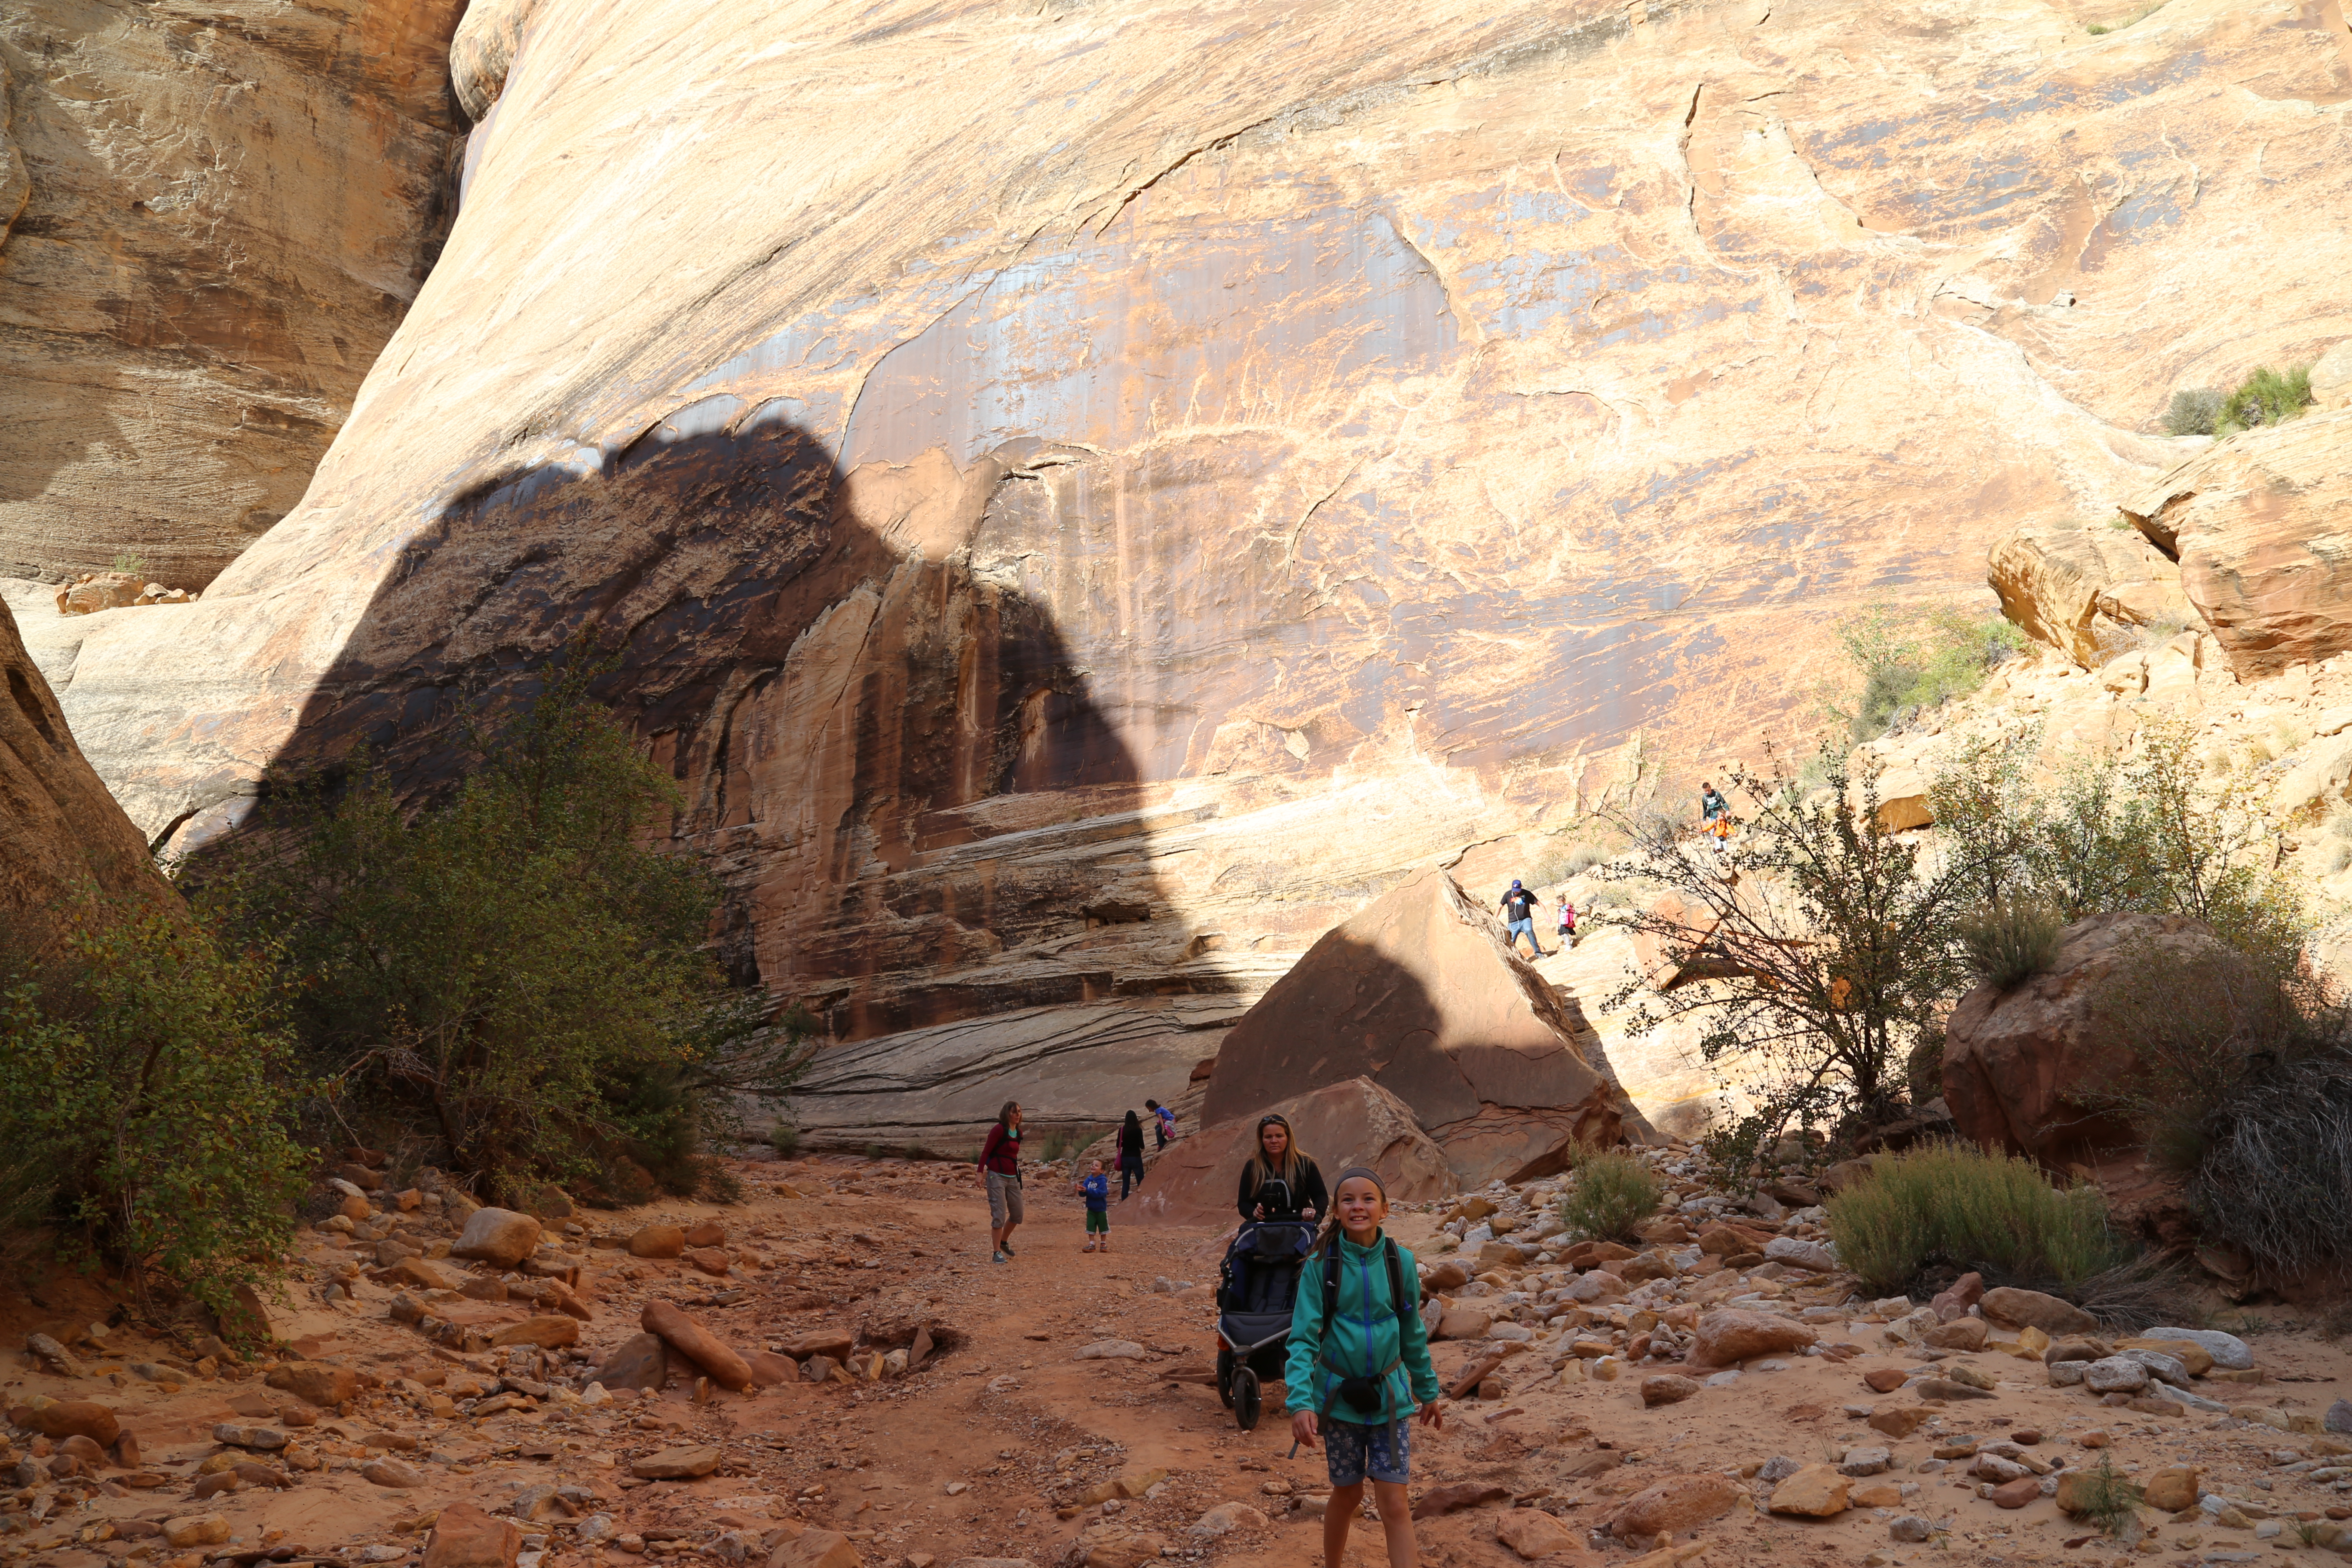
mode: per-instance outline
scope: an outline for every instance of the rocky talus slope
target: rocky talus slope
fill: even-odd
[[[1435,860],[1483,900],[1601,804],[1779,731],[1827,670],[1829,624],[1872,596],[1974,593],[1987,546],[2013,527],[2104,517],[2182,455],[2153,430],[2169,391],[2309,357],[2352,331],[2341,263],[2352,43],[2336,11],[2176,0],[2125,29],[2087,0],[1958,14],[1921,6],[1486,4],[1048,7],[810,5],[779,15],[723,6],[478,0],[453,44],[455,93],[470,117],[463,210],[304,498],[192,605],[86,616],[58,680],[78,734],[144,832],[188,847],[235,821],[262,770],[371,742],[419,792],[446,777],[449,696],[551,656],[583,627],[626,648],[606,689],[688,787],[677,836],[717,851],[735,896],[731,961],[817,1011],[842,1045],[896,1038],[961,1060],[1041,1060],[1076,1039],[1165,1036],[1171,1071],[1328,928]]]
[[[176,0],[15,0],[0,11],[0,574],[58,579],[135,555],[173,586],[199,588],[297,505],[382,348],[417,293],[453,216],[465,127],[448,91],[446,48],[464,0],[310,0],[223,6]]]
[[[1276,1384],[1263,1424],[1243,1434],[1212,1387],[1215,1227],[1138,1226],[1115,1205],[1109,1253],[1085,1251],[1066,1165],[1031,1167],[1032,1213],[1010,1264],[993,1265],[968,1167],[835,1159],[741,1166],[746,1201],[566,1218],[478,1210],[433,1182],[404,1191],[362,1163],[299,1237],[299,1269],[257,1354],[110,1316],[93,1281],[0,1282],[0,1317],[32,1347],[9,1392],[0,1461],[16,1491],[0,1508],[0,1560],[71,1568],[241,1561],[469,1568],[628,1568],[656,1562],[784,1568],[926,1568],[982,1559],[1038,1568],[1137,1568],[1163,1560],[1270,1568],[1315,1552],[1329,1485],[1321,1454],[1293,1450]],[[1502,1184],[1394,1214],[1391,1232],[1416,1253],[1449,1419],[1413,1436],[1412,1500],[1424,1562],[1707,1568],[1789,1560],[1837,1568],[1948,1562],[2109,1563],[2176,1551],[2195,1559],[2352,1545],[2352,1404],[2335,1398],[2352,1364],[2343,1346],[2231,1315],[2221,1330],[2101,1331],[2061,1301],[1965,1278],[1931,1300],[1866,1298],[1823,1243],[1813,1194],[1790,1172],[1748,1199],[1711,1189],[1680,1145],[1653,1152],[1671,1203],[1633,1246],[1572,1240],[1550,1208],[1562,1179]],[[2146,1489],[2111,1542],[2080,1514],[2090,1478],[2105,1461]]]

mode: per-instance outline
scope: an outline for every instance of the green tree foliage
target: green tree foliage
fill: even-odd
[[[2270,836],[2252,779],[2237,773],[2210,773],[2195,754],[2192,731],[2179,721],[2157,717],[2143,721],[2135,752],[2128,758],[2078,762],[2045,788],[2030,784],[2026,767],[2039,736],[1966,742],[1930,786],[1930,806],[1955,864],[1969,868],[1979,904],[2038,907],[2069,922],[2098,912],[2179,913],[2204,921],[2224,941],[2281,977],[2298,970],[2308,924],[2292,883],[2269,864]]]
[[[96,1257],[121,1265],[142,1293],[165,1286],[224,1310],[238,1287],[268,1278],[289,1237],[307,1154],[292,1139],[291,1042],[282,1026],[275,979],[264,957],[226,948],[205,924],[173,908],[110,906],[89,897],[57,952],[0,991],[0,1216],[21,1236],[32,1226],[59,1227]]]
[[[298,984],[293,1019],[304,1048],[347,1114],[389,1123],[423,1139],[493,1195],[520,1200],[544,1179],[586,1180],[622,1200],[648,1197],[647,1180],[691,1192],[715,1170],[702,1151],[739,1095],[782,1096],[808,1058],[801,1019],[768,1026],[769,998],[730,989],[706,944],[719,890],[698,860],[656,847],[650,831],[677,802],[675,785],[586,691],[594,666],[582,659],[501,726],[481,718],[468,738],[480,763],[447,802],[415,811],[364,762],[344,786],[294,791],[272,841],[292,851],[252,856],[216,893],[244,928],[278,946]]]
[[[1610,1009],[1633,1008],[1629,1027],[1637,1037],[1676,1021],[1695,1025],[1704,1060],[1757,1073],[1747,1091],[1759,1109],[1748,1143],[1769,1144],[1788,1124],[1885,1121],[1901,1103],[1901,1065],[1911,1047],[1939,1036],[1942,1006],[1967,977],[1957,921],[1976,893],[1972,868],[1881,826],[1874,778],[1851,776],[1845,761],[1825,753],[1819,763],[1824,788],[1804,791],[1780,772],[1764,778],[1734,770],[1727,792],[1741,826],[1723,853],[1659,834],[1647,839],[1626,870],[1676,895],[1610,918],[1645,938],[1658,957],[1607,1000]]]
[[[2023,645],[2022,634],[2001,616],[1978,616],[1949,606],[1923,611],[1877,605],[1837,627],[1838,639],[1864,680],[1861,692],[1832,708],[1857,742],[1883,735],[1907,715],[1975,690],[1994,666],[2015,654]]]

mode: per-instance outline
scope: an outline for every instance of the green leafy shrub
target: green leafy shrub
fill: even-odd
[[[2053,1188],[2032,1162],[1956,1144],[1937,1144],[1882,1158],[1867,1175],[1826,1200],[1827,1221],[1841,1262],[1874,1291],[1890,1294],[1906,1289],[1931,1263],[1987,1269],[2008,1279],[2051,1281],[2061,1287],[2079,1283],[2127,1260],[2108,1226],[2105,1201],[2096,1188],[2086,1184],[2063,1191]]]
[[[479,763],[446,801],[416,810],[363,757],[348,780],[323,779],[282,789],[266,834],[226,870],[211,867],[207,896],[257,941],[279,949],[295,988],[294,1024],[307,1056],[355,1119],[434,1142],[445,1165],[477,1175],[486,1194],[512,1199],[551,1179],[580,1184],[586,1197],[637,1202],[653,1189],[691,1193],[718,1176],[711,1143],[735,1131],[734,1097],[780,1098],[808,1063],[807,1021],[794,1015],[770,1023],[771,998],[731,988],[706,948],[719,890],[699,862],[648,843],[650,826],[678,803],[675,784],[585,691],[596,666],[579,659],[520,712],[495,725],[485,712],[465,736]]]
[[[2274,868],[2262,781],[2227,764],[2216,773],[2199,760],[2191,730],[2177,720],[2153,716],[2143,722],[2133,757],[2077,764],[2047,787],[2030,783],[2027,761],[2039,742],[2038,734],[1961,745],[1930,788],[1931,811],[1956,862],[1969,868],[1982,903],[2039,904],[2067,923],[2095,913],[2135,912],[2190,915],[2271,973],[2287,974],[2298,968],[2309,921],[2294,884]]]
[[[2265,425],[2275,425],[2300,416],[2314,400],[2310,386],[2310,365],[2305,364],[2282,373],[2260,366],[2225,398],[2213,427],[2216,434],[2228,434]]]
[[[769,1140],[771,1146],[780,1154],[787,1158],[796,1157],[801,1147],[802,1136],[800,1129],[780,1119],[770,1128]]]
[[[1857,742],[1883,735],[1908,715],[1975,690],[1993,668],[2023,648],[2023,635],[2002,616],[1978,616],[1948,606],[1921,612],[1879,605],[1837,627],[1838,639],[1863,677],[1863,689],[1847,708],[1832,705]]]
[[[1573,1184],[1559,1202],[1558,1214],[1572,1233],[1590,1239],[1630,1240],[1641,1225],[1656,1212],[1664,1195],[1662,1182],[1643,1160],[1613,1151],[1583,1154],[1573,1166]]]
[[[111,570],[144,578],[149,566],[144,557],[135,552],[119,552],[112,558]]]
[[[77,916],[58,953],[0,994],[0,1148],[7,1151],[8,1186],[0,1205],[14,1226],[47,1222],[97,1257],[121,1265],[143,1296],[161,1285],[225,1310],[238,1289],[268,1279],[289,1239],[308,1156],[292,1137],[291,1044],[279,1021],[278,991],[267,963],[224,948],[209,929],[175,910],[107,906],[91,898]]]
[[[1960,920],[1959,935],[1970,969],[2001,991],[2009,992],[2033,975],[2048,973],[2055,965],[2061,951],[2063,922],[2055,912],[2039,904],[2004,900]]]

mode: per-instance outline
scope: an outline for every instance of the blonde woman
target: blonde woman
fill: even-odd
[[[1262,1116],[1257,1127],[1258,1148],[1242,1170],[1237,1203],[1242,1220],[1315,1220],[1329,1207],[1324,1179],[1314,1161],[1298,1149],[1288,1121],[1278,1113]],[[1268,1183],[1280,1184],[1267,1191]]]

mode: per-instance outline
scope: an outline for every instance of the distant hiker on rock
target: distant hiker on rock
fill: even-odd
[[[1710,782],[1702,781],[1701,800],[1703,825],[1712,826],[1717,818],[1727,816],[1730,808],[1725,797],[1714,789]]]
[[[1328,1209],[1328,1192],[1317,1163],[1297,1148],[1286,1118],[1274,1112],[1262,1117],[1257,1126],[1258,1150],[1244,1166],[1240,1181],[1237,1207],[1243,1220],[1312,1220]]]
[[[1561,950],[1572,946],[1575,931],[1576,910],[1564,893],[1559,896],[1557,909],[1559,942]]]
[[[1520,880],[1514,879],[1499,904],[1507,923],[1507,947],[1515,950],[1517,938],[1523,934],[1537,957],[1549,956],[1540,946],[1532,918],[1538,903],[1536,896],[1525,889]]]
[[[1120,1177],[1120,1201],[1125,1202],[1130,1189],[1130,1177],[1134,1188],[1139,1190],[1144,1175],[1144,1137],[1138,1114],[1130,1109],[1126,1114],[1118,1137],[1118,1160]]]
[[[1441,1391],[1429,1351],[1414,1258],[1381,1231],[1389,1206],[1380,1177],[1367,1167],[1350,1167],[1339,1178],[1332,1223],[1327,1224],[1297,1281],[1285,1373],[1297,1445],[1325,1447],[1331,1490],[1323,1518],[1326,1568],[1339,1568],[1366,1480],[1370,1479],[1391,1568],[1412,1568],[1419,1558],[1408,1494],[1412,1418],[1416,1409],[1423,1425],[1443,1427]]]
[[[1147,1099],[1146,1108],[1153,1113],[1156,1122],[1157,1147],[1162,1151],[1176,1135],[1176,1122],[1173,1111],[1154,1100]]]
[[[1108,1180],[1100,1159],[1089,1161],[1087,1174],[1074,1183],[1074,1187],[1085,1201],[1087,1241],[1083,1251],[1089,1253],[1097,1251],[1097,1236],[1100,1236],[1100,1250],[1109,1251],[1108,1201]]]
[[[1009,1238],[1024,1217],[1019,1163],[1022,1110],[1016,1101],[1007,1100],[984,1141],[978,1161],[982,1182],[988,1194],[992,1222],[992,1262],[1001,1264],[1013,1258]]]

